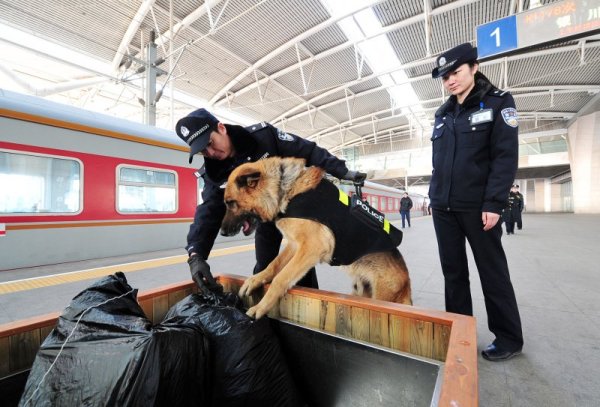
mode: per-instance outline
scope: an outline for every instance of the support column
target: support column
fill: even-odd
[[[568,129],[568,149],[573,189],[573,207],[574,213],[600,213],[600,172],[600,112],[595,112],[578,118]]]

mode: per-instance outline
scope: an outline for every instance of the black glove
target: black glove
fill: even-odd
[[[203,294],[215,293],[216,294],[222,294],[223,290],[222,286],[216,282],[210,271],[210,267],[206,261],[199,255],[194,255],[189,257],[188,262],[193,281],[195,282]]]
[[[363,185],[365,180],[367,176],[367,174],[362,172],[349,170],[342,178],[344,180],[352,181],[356,184]]]

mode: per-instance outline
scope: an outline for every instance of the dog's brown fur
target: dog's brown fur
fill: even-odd
[[[305,168],[304,159],[273,157],[238,166],[229,177],[225,192],[227,211],[222,224],[221,233],[229,236],[237,234],[242,227],[247,235],[254,230],[254,225],[250,225],[249,220],[274,221],[288,243],[276,258],[261,272],[247,279],[239,291],[240,296],[247,295],[264,284],[272,283],[260,302],[246,313],[253,317],[259,318],[266,314],[289,289],[308,272],[310,268],[321,262],[330,263],[335,246],[335,240],[332,232],[327,226],[312,220],[293,218],[278,218],[278,213],[285,213],[288,203],[294,196],[313,188],[320,182],[324,175],[324,171],[316,167]],[[396,249],[392,251],[373,253],[360,258],[347,268],[354,281],[353,293],[361,296],[412,305],[409,275],[400,251]]]

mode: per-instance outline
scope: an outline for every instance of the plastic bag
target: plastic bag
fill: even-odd
[[[222,295],[206,295],[194,294],[182,300],[169,311],[167,317],[172,313],[186,316],[197,321],[203,328],[210,341],[211,356],[212,398],[212,406],[242,407],[253,406],[304,406],[294,383],[278,339],[268,318],[253,320],[245,314],[240,299],[235,295],[230,293]]]
[[[60,317],[57,326],[43,342],[35,360],[19,406],[149,406],[158,405],[181,406],[207,406],[208,343],[200,327],[187,317],[174,314],[162,323],[153,328],[136,300],[137,291],[129,286],[122,272],[100,280],[76,296]]]

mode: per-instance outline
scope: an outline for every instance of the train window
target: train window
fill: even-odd
[[[10,151],[0,151],[0,214],[14,214],[37,215],[50,213],[55,214],[77,214],[81,212],[82,206],[82,163],[76,159]]]
[[[372,196],[370,197],[371,201],[371,206],[376,209],[379,209],[379,201],[377,196]]]
[[[121,165],[117,167],[117,183],[118,187],[117,200],[117,212],[129,214],[138,213],[175,213],[177,210],[177,177],[174,171],[152,168]]]

